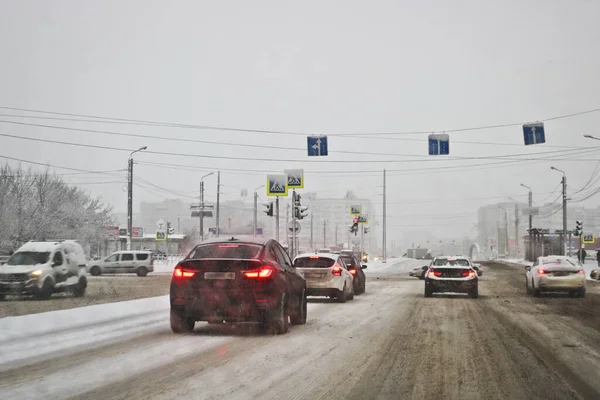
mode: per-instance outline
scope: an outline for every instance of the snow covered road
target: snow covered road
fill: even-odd
[[[593,380],[600,363],[597,313],[587,317],[599,295],[594,287],[589,299],[532,299],[522,292],[518,268],[488,266],[481,281],[480,298],[440,296],[430,299],[423,298],[423,282],[407,276],[407,271],[423,261],[397,259],[369,265],[367,293],[343,305],[321,298],[310,299],[307,325],[292,327],[287,335],[274,336],[259,334],[253,325],[237,327],[199,323],[191,336],[172,335],[168,323],[168,302],[165,296],[0,320],[0,391],[4,398],[33,399],[213,399],[462,398],[466,399],[491,398],[586,398],[599,393],[600,385]],[[536,379],[544,379],[546,386],[540,389]]]

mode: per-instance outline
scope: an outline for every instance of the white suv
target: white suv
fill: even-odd
[[[145,277],[150,272],[154,272],[154,262],[151,251],[118,251],[103,259],[95,260],[89,264],[89,271],[91,275],[96,276],[106,273],[135,273],[141,277]]]

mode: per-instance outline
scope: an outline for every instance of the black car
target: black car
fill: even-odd
[[[171,328],[174,333],[192,332],[196,321],[206,321],[210,323],[239,322],[258,322],[266,329],[279,335],[288,332],[288,324],[297,325],[306,323],[307,313],[306,281],[295,269],[289,256],[276,240],[240,240],[232,238],[228,240],[216,240],[199,244],[175,267],[170,286]]]
[[[344,263],[349,271],[354,277],[354,293],[358,295],[366,292],[366,277],[363,270],[367,268],[367,265],[362,265],[357,257],[353,255],[345,254],[341,254],[340,258]]]
[[[478,278],[477,273],[472,267],[468,259],[460,257],[436,257],[431,264],[425,275],[425,284],[424,293],[425,297],[430,297],[437,292],[445,293],[449,292],[460,293],[466,293],[472,298],[478,298]]]

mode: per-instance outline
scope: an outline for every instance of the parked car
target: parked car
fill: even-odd
[[[425,275],[429,267],[428,265],[426,266],[419,266],[412,268],[409,272],[409,276],[418,277],[416,278],[422,279],[420,280],[425,279]]]
[[[445,292],[466,293],[472,298],[478,298],[478,279],[476,271],[472,267],[470,262],[467,258],[461,257],[447,257],[435,257],[430,266],[425,277],[425,286],[424,291],[425,297],[430,297],[435,293]]]
[[[354,276],[347,269],[344,263],[340,258],[339,255],[323,253],[306,253],[297,256],[294,260],[294,265],[301,275],[306,279],[307,295],[312,296],[327,296],[332,298],[336,298],[339,302],[343,303],[354,298]]]
[[[93,261],[88,264],[89,273],[93,276],[97,276],[108,273],[111,274],[130,273],[134,273],[141,277],[145,277],[149,273],[154,271],[154,261],[151,251],[118,251],[103,259]]]
[[[363,270],[367,269],[367,265],[362,265],[359,259],[353,255],[342,254],[344,255],[339,255],[339,257],[345,265],[347,270],[354,276],[353,284],[354,286],[354,291],[356,295],[362,294],[366,292],[366,278],[365,274]]]
[[[32,241],[21,246],[7,261],[4,265],[0,266],[0,300],[8,294],[26,294],[33,295],[40,299],[49,299],[53,293],[64,292],[69,292],[78,297],[84,296],[87,287],[86,266],[86,255],[84,249],[77,241],[63,240],[59,241],[37,242]]]
[[[227,240],[217,239],[197,245],[188,256],[177,264],[172,277],[170,289],[170,318],[171,328],[174,333],[192,332],[196,321],[206,321],[213,324],[232,322],[258,322],[267,330],[277,334],[287,333],[289,324],[296,325],[305,324],[307,317],[307,292],[306,281],[293,265],[292,261],[287,253],[277,241],[270,239],[247,239],[241,240],[233,237]]]
[[[483,274],[483,272],[481,264],[477,263],[472,263],[472,268],[476,271],[478,276],[482,276]]]
[[[600,269],[593,269],[590,274],[590,278],[593,279],[600,280]]]
[[[584,270],[579,267],[576,260],[567,256],[552,256],[540,257],[530,266],[525,266],[526,274],[526,285],[527,293],[537,297],[543,292],[567,292],[572,296],[577,295],[584,298],[586,291],[586,282]]]

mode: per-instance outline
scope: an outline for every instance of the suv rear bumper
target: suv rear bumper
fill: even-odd
[[[205,297],[186,298],[171,296],[171,309],[176,310],[183,316],[192,318],[196,321],[254,322],[263,320],[266,314],[278,307],[281,297],[273,294],[263,295],[256,293],[233,298],[229,295],[213,293],[213,295]]]

